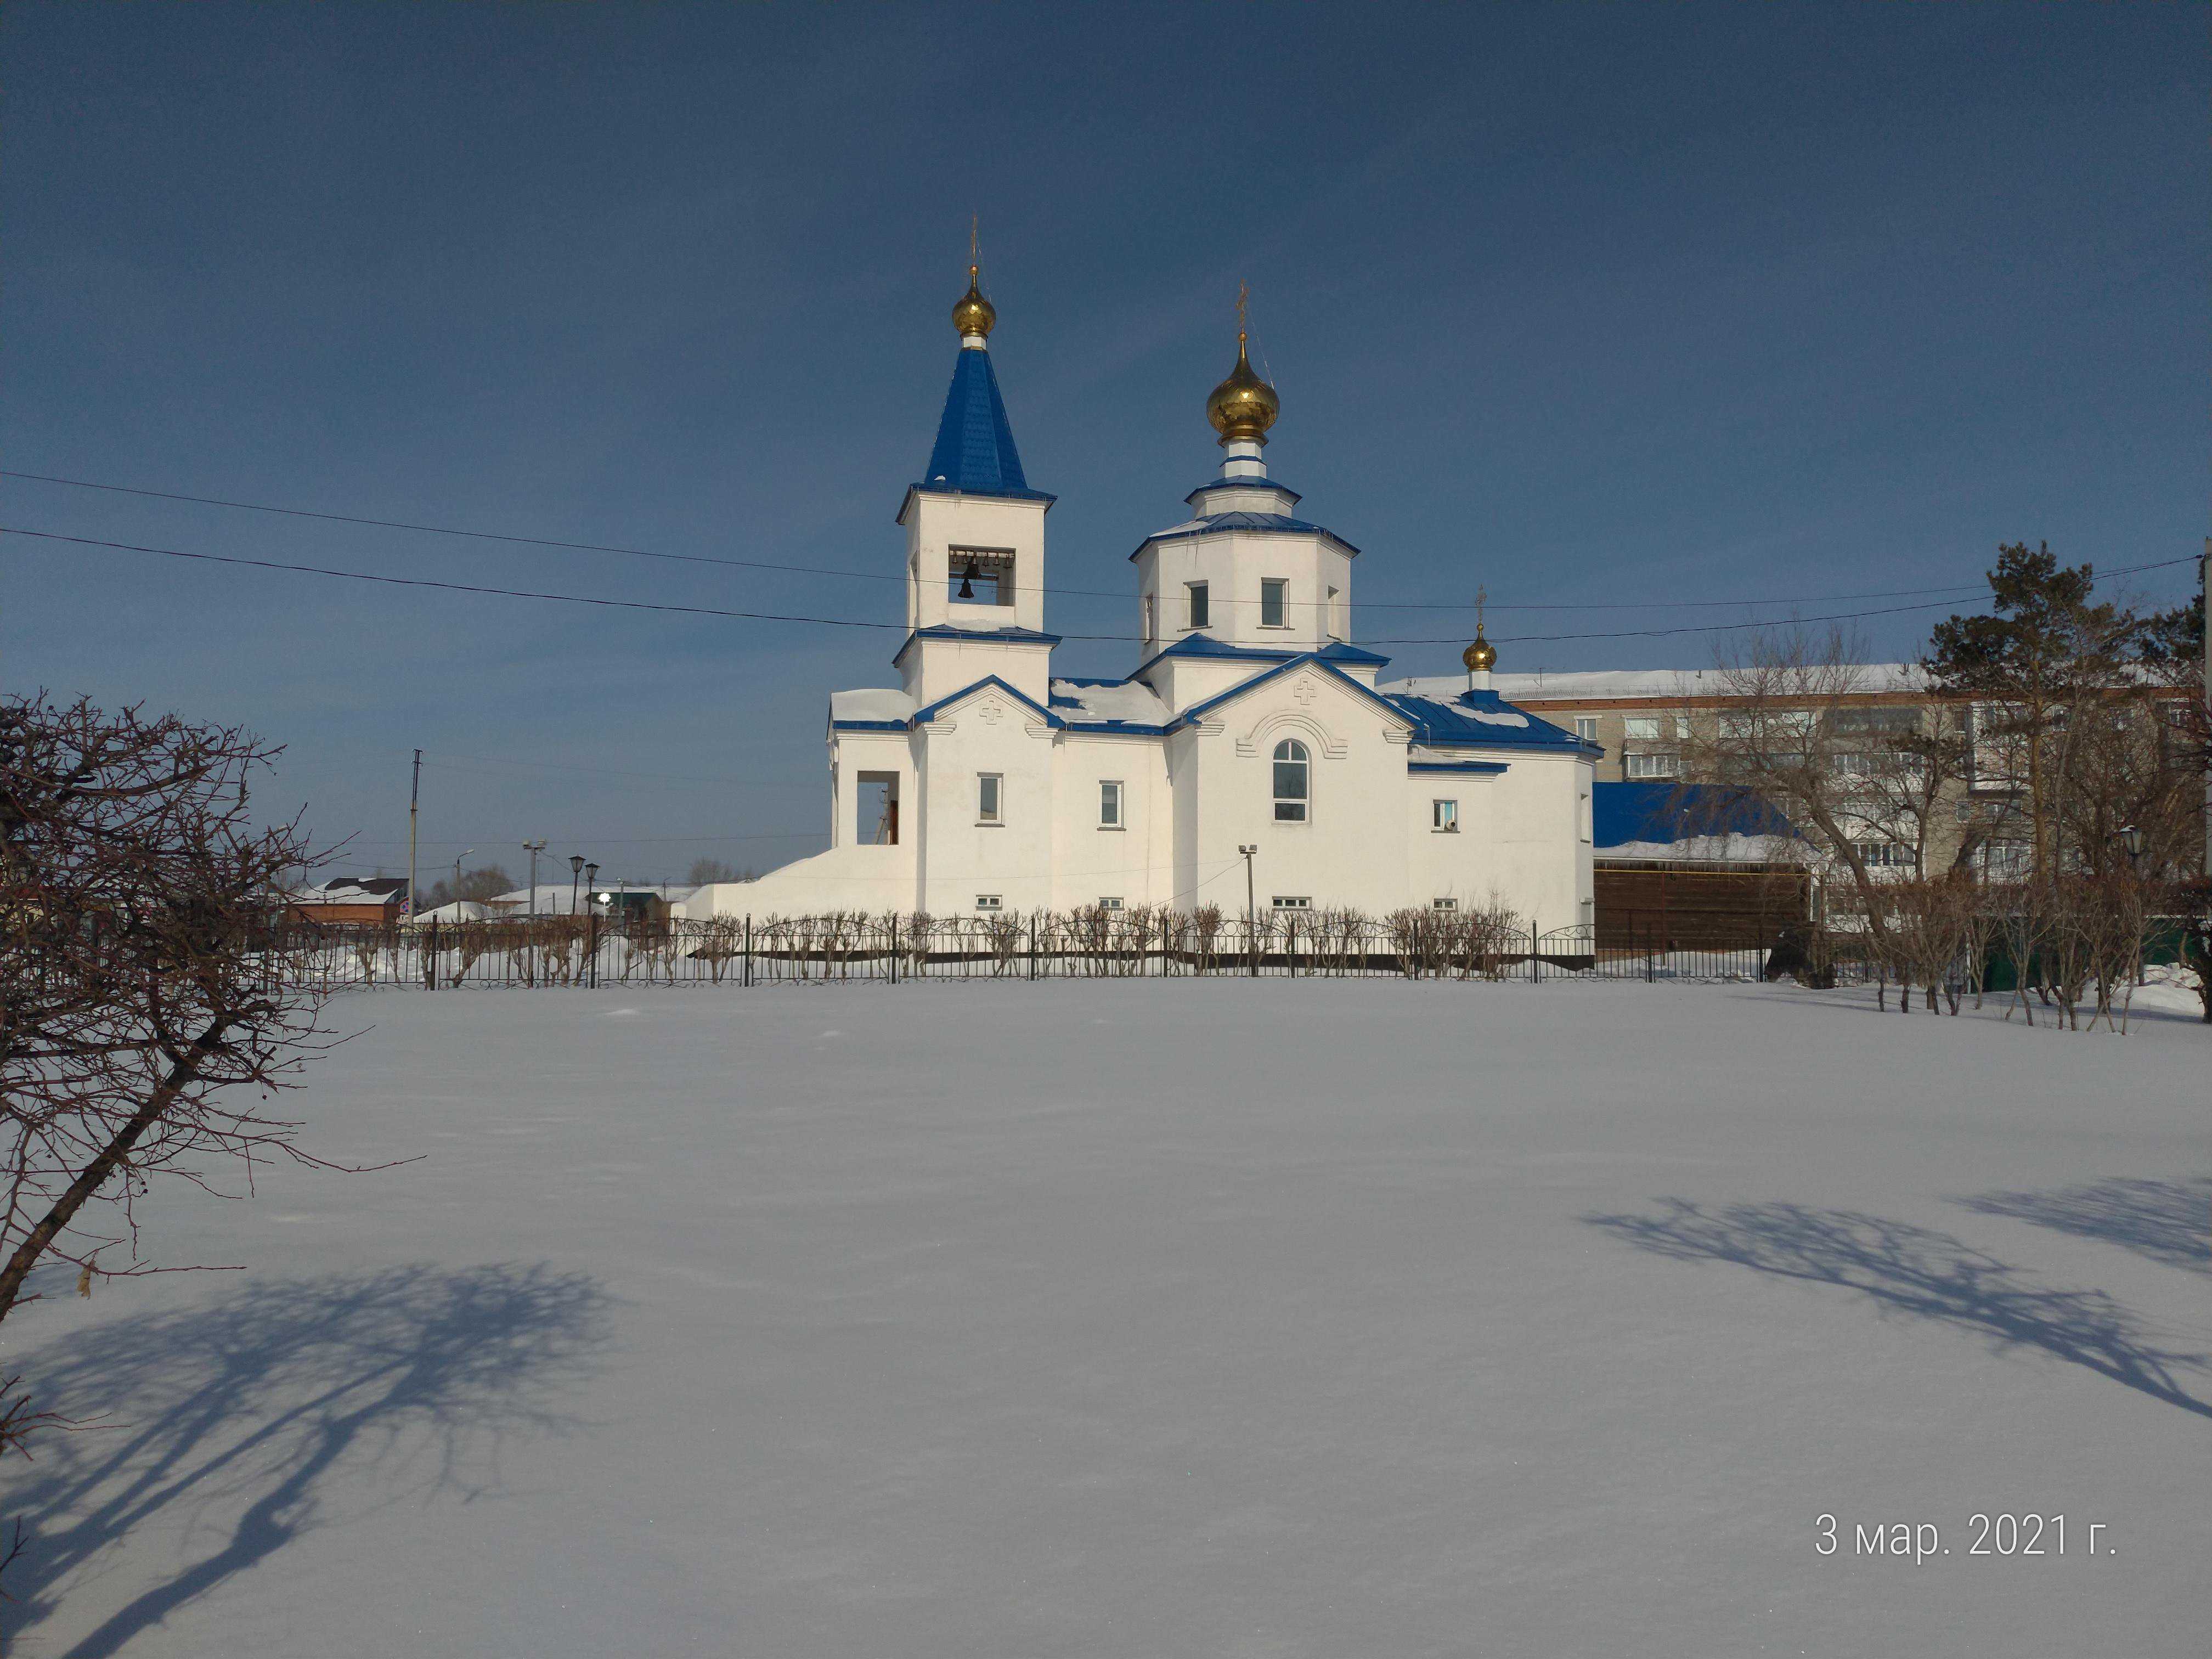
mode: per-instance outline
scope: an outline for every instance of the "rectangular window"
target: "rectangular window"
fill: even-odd
[[[1148,642],[1157,638],[1155,599],[1151,593],[1146,593],[1140,598],[1140,620],[1142,638]]]
[[[1311,898],[1308,896],[1291,896],[1275,895],[1272,900],[1272,908],[1277,910],[1310,910],[1312,907]]]
[[[995,824],[1002,822],[1002,775],[985,773],[978,775],[978,823],[987,824]]]
[[[1105,911],[1120,911],[1124,908],[1122,897],[1115,896],[1100,897],[1098,901],[1099,907]]]
[[[1656,740],[1661,738],[1660,720],[1658,716],[1628,716],[1624,719],[1624,738],[1630,740]]]
[[[1598,738],[1598,718],[1595,716],[1577,716],[1575,720],[1576,733],[1578,738],[1585,742],[1596,742]]]
[[[1458,829],[1457,803],[1455,799],[1433,799],[1432,804],[1432,830],[1438,833],[1456,833]]]
[[[1432,900],[1432,910],[1438,912],[1456,912],[1458,908],[1456,897],[1438,897]]]
[[[1287,580],[1268,579],[1261,581],[1260,626],[1279,629],[1286,626],[1285,611]]]
[[[1631,780],[1652,780],[1674,778],[1680,775],[1680,758],[1674,753],[1632,752],[1626,756],[1626,776]]]
[[[1103,829],[1120,829],[1123,827],[1122,807],[1122,784],[1121,781],[1101,780],[1099,827]]]
[[[1339,590],[1332,586],[1327,589],[1326,613],[1328,637],[1340,642],[1344,638],[1344,628],[1340,612]]]
[[[1210,625],[1209,590],[1206,582],[1191,582],[1186,584],[1188,597],[1188,617],[1187,628],[1192,629],[1202,629]]]
[[[978,911],[998,911],[1003,908],[1003,896],[996,894],[980,894],[976,896],[975,907]]]

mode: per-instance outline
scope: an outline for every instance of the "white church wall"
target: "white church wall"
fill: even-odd
[[[1002,912],[1024,911],[1051,905],[1054,811],[1052,732],[1031,711],[994,687],[956,702],[922,730],[919,816],[921,860],[921,907],[933,915],[956,916],[977,914],[979,896],[996,896]],[[981,811],[981,776],[999,778],[997,819],[986,822]]]
[[[1162,902],[1174,890],[1171,819],[1166,810],[1167,780],[1163,743],[1158,738],[1062,732],[1054,750],[1054,908],[1070,909],[1116,896],[1127,908]],[[1109,779],[1121,783],[1120,827],[1106,828],[1101,824],[1101,783]]]
[[[1195,873],[1211,893],[1230,889],[1223,908],[1241,912],[1244,898],[1241,867],[1218,883],[1207,879],[1237,859],[1240,842],[1258,845],[1255,872],[1258,908],[1267,910],[1276,896],[1308,898],[1316,908],[1350,905],[1380,915],[1405,903],[1409,878],[1404,837],[1395,833],[1405,793],[1405,727],[1331,676],[1310,671],[1285,676],[1222,708],[1201,726],[1192,767],[1200,807],[1195,823]],[[1273,750],[1285,738],[1302,742],[1310,757],[1310,793],[1306,822],[1285,823],[1274,817]]]
[[[1146,544],[1136,562],[1140,589],[1158,593],[1160,600],[1159,635],[1164,644],[1201,630],[1221,642],[1266,649],[1316,650],[1332,637],[1328,589],[1337,588],[1339,610],[1349,618],[1351,559],[1326,538],[1310,534],[1223,531]],[[1269,578],[1287,582],[1283,626],[1263,625],[1261,582]],[[1208,623],[1203,629],[1189,627],[1188,584],[1204,581],[1208,588]]]
[[[904,651],[898,664],[906,690],[915,697],[917,707],[926,707],[994,675],[1042,706],[1049,706],[1049,647],[1040,644],[1018,644],[961,640],[929,639],[914,641]]]

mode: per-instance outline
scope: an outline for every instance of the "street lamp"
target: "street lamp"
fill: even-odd
[[[589,890],[596,887],[596,877],[599,866],[594,862],[587,862],[585,866],[585,884],[587,893],[587,899],[596,903],[596,896],[591,894]]]
[[[2118,835],[2132,863],[2139,860],[2142,851],[2144,837],[2142,830],[2137,825],[2130,824],[2119,829]]]
[[[1256,906],[1253,860],[1258,849],[1256,844],[1247,845],[1240,844],[1237,849],[1246,862],[1248,880],[1248,941],[1250,976],[1257,976],[1259,963],[1256,930]]]
[[[568,859],[572,872],[571,917],[577,913],[577,886],[585,862],[583,855],[573,855]]]
[[[534,918],[537,913],[538,873],[538,858],[548,843],[542,838],[536,841],[526,841],[521,846],[531,856],[529,915]]]
[[[454,860],[454,877],[452,892],[452,899],[456,913],[455,919],[457,922],[464,919],[460,908],[461,899],[460,890],[462,860],[474,852],[474,848],[468,848]]]

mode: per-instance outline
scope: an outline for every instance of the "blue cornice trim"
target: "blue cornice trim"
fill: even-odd
[[[1057,728],[1066,724],[1063,720],[996,675],[990,675],[959,690],[917,711],[908,723],[914,729],[933,721],[939,711],[957,702],[988,687],[996,687],[1044,720],[1048,726]]]
[[[1334,678],[1361,697],[1376,705],[1397,723],[1419,728],[1410,715],[1389,700],[1315,653],[1304,653],[1182,712],[1170,726],[1170,732],[1193,725],[1214,708],[1242,696],[1309,662],[1326,674]]]
[[[1408,761],[1407,773],[1415,775],[1442,774],[1489,775],[1501,774],[1510,769],[1507,763],[1468,761],[1434,762]]]
[[[1134,562],[1149,549],[1169,543],[1216,535],[1237,534],[1269,536],[1316,537],[1340,549],[1348,558],[1358,557],[1361,549],[1325,527],[1285,518],[1272,525],[1231,522],[1278,517],[1274,515],[1234,514],[1218,515],[1202,521],[1194,528],[1171,530],[1148,536],[1127,558]]]
[[[1385,665],[1392,659],[1364,649],[1333,641],[1315,650],[1238,647],[1220,641],[1203,632],[1190,633],[1144,660],[1127,678],[1134,681],[1164,657],[1191,657],[1214,659],[1239,659],[1278,663],[1309,655],[1327,662]],[[1106,680],[1091,683],[1107,684],[1126,682]]]
[[[936,624],[910,632],[891,660],[896,665],[918,640],[942,640],[993,644],[1057,647],[1062,637],[1019,627],[990,630],[962,629],[944,624]]]
[[[1237,479],[1216,478],[1192,490],[1183,498],[1187,504],[1194,503],[1200,495],[1216,490],[1232,489],[1260,489],[1272,490],[1288,496],[1293,505],[1303,499],[1300,493],[1270,478],[1262,477],[1255,479]]]
[[[957,489],[940,484],[916,483],[908,485],[895,519],[896,523],[904,525],[915,496],[921,495],[1042,502],[1048,511],[1057,500],[1056,495],[1034,490],[991,490],[974,489]]]
[[[835,731],[904,732],[909,729],[907,722],[897,720],[831,720],[830,728]]]

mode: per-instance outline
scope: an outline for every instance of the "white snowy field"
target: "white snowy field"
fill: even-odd
[[[33,1541],[9,1576],[16,1656],[1163,1656],[2203,1655],[2212,1624],[2212,1031],[2156,1013],[2128,1038],[1875,1012],[1866,995],[1747,987],[1222,981],[684,990],[392,993],[339,1001],[337,1023],[374,1028],[318,1066],[294,1106],[327,1157],[422,1161],[357,1176],[273,1170],[243,1205],[172,1193],[146,1207],[147,1242],[161,1259],[244,1263],[244,1273],[150,1277],[76,1298],[66,1274],[6,1326],[3,1360],[48,1402],[118,1426],[46,1440],[6,1487]],[[2044,1515],[2039,1555],[1974,1555],[1975,1515]],[[1856,1555],[1855,1528],[1905,1522],[1939,1528],[1928,1561]]]

